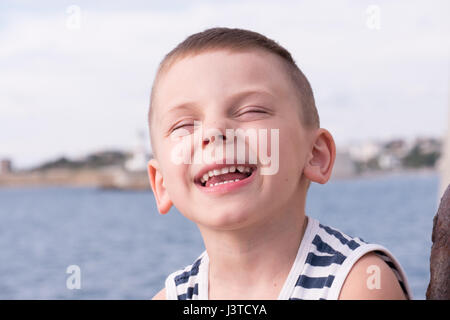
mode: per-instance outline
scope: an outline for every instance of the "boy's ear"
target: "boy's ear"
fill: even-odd
[[[166,189],[162,175],[161,176],[159,165],[156,159],[151,159],[148,163],[148,174],[150,182],[151,187],[154,194],[158,209],[161,214],[166,214],[170,209],[172,205],[172,202]]]
[[[333,137],[326,129],[320,128],[314,133],[313,140],[313,145],[304,168],[304,175],[310,180],[322,184],[326,183],[330,178],[336,155],[336,149]]]

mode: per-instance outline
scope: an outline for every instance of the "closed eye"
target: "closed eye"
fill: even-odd
[[[169,134],[173,136],[182,136],[190,134],[193,132],[194,124],[193,122],[181,122],[177,124],[173,126],[173,128],[169,130]]]
[[[262,110],[249,110],[244,112],[241,114],[250,113],[266,113],[266,111]]]
[[[266,110],[261,108],[249,108],[241,110],[242,111],[237,114],[237,117],[243,119],[258,119],[266,116],[270,113]]]
[[[179,125],[173,128],[172,131],[172,132],[178,129],[191,126],[195,125],[191,123],[190,123],[189,124],[185,124]]]

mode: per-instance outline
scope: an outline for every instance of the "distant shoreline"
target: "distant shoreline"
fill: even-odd
[[[92,187],[104,189],[144,190],[150,189],[149,183],[146,171],[140,171],[132,172],[121,169],[113,168],[105,168],[101,169],[53,169],[28,172],[15,172],[0,175],[0,188],[5,187],[56,187],[60,186],[75,187]]]
[[[348,180],[369,179],[374,179],[387,177],[404,176],[431,176],[435,175],[439,176],[440,173],[438,169],[434,168],[421,168],[419,169],[403,169],[379,171],[367,171],[344,176],[332,177],[329,181],[344,181]]]
[[[113,190],[151,190],[149,183],[147,172],[143,171],[131,172],[115,168],[105,168],[103,169],[56,169],[28,172],[17,172],[0,175],[0,188],[17,187],[90,187]],[[421,169],[404,169],[392,171],[369,171],[356,174],[332,177],[330,181],[340,181],[378,178],[394,176],[421,175],[419,176],[439,175],[439,170],[432,168],[423,168]]]

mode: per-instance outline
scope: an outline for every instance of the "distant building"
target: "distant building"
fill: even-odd
[[[363,143],[353,145],[349,147],[349,153],[350,157],[356,161],[364,162],[368,162],[371,159],[377,156],[380,152],[381,146],[377,143],[368,141]]]
[[[404,158],[410,151],[413,147],[413,143],[408,143],[404,140],[400,139],[395,139],[385,143],[383,148],[382,153],[385,154],[392,156],[393,158],[400,159]]]
[[[11,173],[12,171],[12,161],[9,159],[4,159],[0,160],[0,174],[4,174]]]
[[[411,148],[411,143],[407,143],[407,142],[401,139],[395,139],[384,143],[383,147],[379,150],[378,159],[378,165],[381,170],[388,170],[401,169],[402,165],[402,159],[410,152]]]
[[[139,131],[137,135],[137,139],[134,145],[131,158],[125,162],[125,169],[132,172],[141,171],[147,171],[147,165],[149,158],[145,145],[146,145],[145,141],[146,141],[145,133],[143,131]]]
[[[138,149],[133,151],[132,156],[127,162],[126,160],[125,166],[126,170],[131,171],[145,171],[147,167],[148,157],[146,153]]]
[[[392,154],[384,153],[379,156],[378,160],[378,164],[381,170],[392,170],[397,168],[401,168],[401,160],[396,156]]]

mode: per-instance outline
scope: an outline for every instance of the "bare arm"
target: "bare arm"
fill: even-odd
[[[166,300],[166,291],[164,287],[163,289],[156,294],[152,299],[153,300]]]
[[[406,298],[395,275],[392,270],[382,259],[372,252],[365,255],[358,260],[353,266],[343,284],[339,297],[340,300],[404,300]]]

